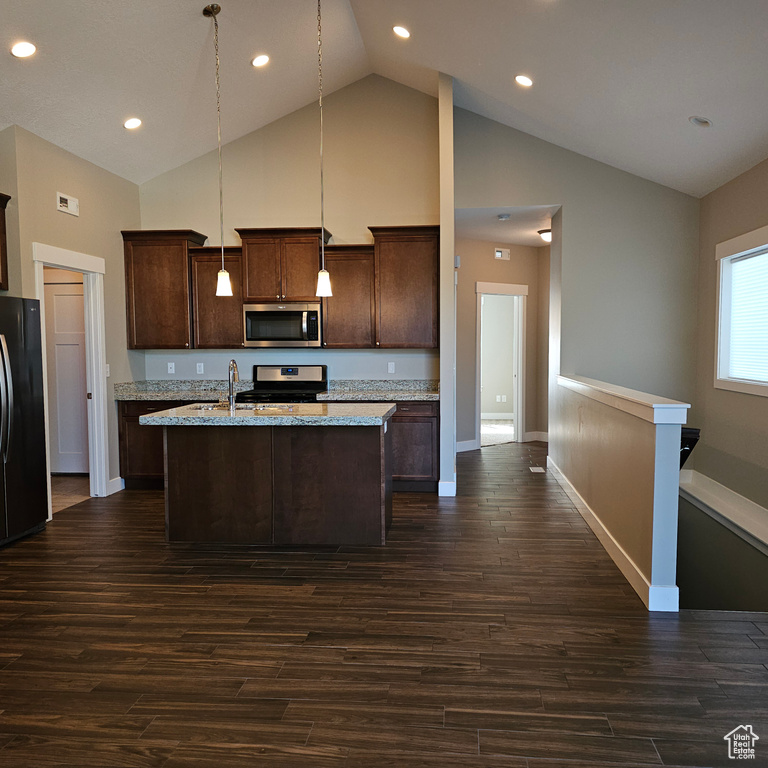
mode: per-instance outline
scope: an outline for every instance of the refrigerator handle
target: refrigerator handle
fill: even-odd
[[[0,385],[3,391],[3,404],[2,415],[0,418],[0,431],[2,434],[2,457],[4,462],[7,462],[10,448],[10,439],[12,427],[14,406],[12,373],[10,366],[10,360],[5,335],[0,334],[0,352],[2,356],[2,375]]]
[[[7,424],[8,403],[7,390],[5,375],[5,367],[2,361],[2,347],[0,344],[0,459],[5,455],[5,439]],[[4,336],[0,334],[0,339],[4,340]]]

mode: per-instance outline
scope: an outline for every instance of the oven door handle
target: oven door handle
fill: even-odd
[[[302,311],[302,336],[303,340],[308,340],[308,311]]]

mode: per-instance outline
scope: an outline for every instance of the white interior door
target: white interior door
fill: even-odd
[[[46,349],[49,402],[50,451],[50,471],[56,473],[85,473],[89,472],[88,444],[85,323],[84,316],[84,293],[81,275],[67,271],[46,269],[45,299]]]

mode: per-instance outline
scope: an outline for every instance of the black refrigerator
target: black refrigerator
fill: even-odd
[[[40,307],[38,300],[1,296],[0,302],[0,546],[44,528],[48,513],[48,498],[43,395],[43,380]]]

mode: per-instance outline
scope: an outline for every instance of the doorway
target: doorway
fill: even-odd
[[[122,484],[108,482],[108,454],[106,364],[105,337],[104,292],[105,259],[36,242],[33,245],[33,260],[35,264],[36,296],[41,302],[43,345],[48,351],[46,294],[45,267],[53,267],[78,273],[82,280],[86,395],[88,492],[90,496],[104,496],[121,489]],[[48,388],[47,355],[43,358],[45,390],[46,436],[49,454],[49,501],[52,497],[50,477],[51,463],[51,406],[53,394]],[[52,519],[52,505],[47,519]]]
[[[49,426],[49,455],[51,480],[52,513],[56,512],[90,497],[88,438],[84,290],[82,273],[44,266],[44,295],[46,331],[46,358]]]
[[[525,438],[524,404],[525,400],[525,304],[529,286],[478,282],[476,286],[477,302],[476,427],[476,443],[480,448],[511,442],[523,442]]]

